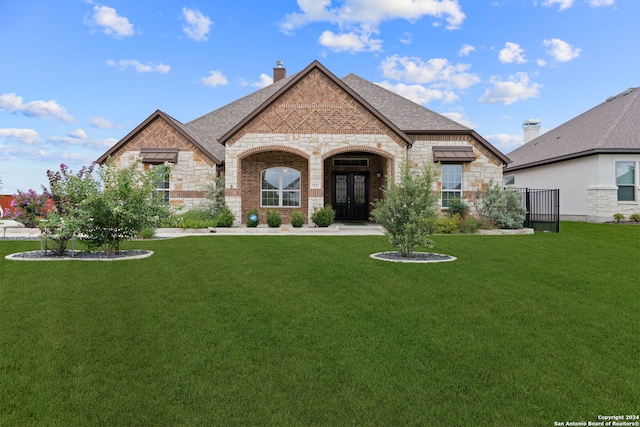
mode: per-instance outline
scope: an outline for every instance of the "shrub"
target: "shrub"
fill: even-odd
[[[483,196],[479,192],[475,195],[478,200],[477,205],[477,211],[480,215],[497,224],[500,228],[509,229],[513,229],[522,228],[526,215],[526,210],[522,205],[522,199],[520,193],[512,189],[507,189],[503,190],[499,185],[492,180],[489,184],[488,188]]]
[[[640,222],[640,213],[634,213],[629,216],[629,220],[635,222]]]
[[[619,222],[624,221],[625,217],[625,215],[621,213],[616,213],[613,215],[613,219],[617,222]]]
[[[453,215],[457,214],[460,218],[465,218],[469,211],[469,207],[462,198],[454,198],[449,202],[448,211],[449,215]]]
[[[150,239],[154,238],[156,233],[154,228],[152,228],[148,227],[150,228],[145,228],[140,231],[139,236],[140,238],[145,239]]]
[[[39,220],[48,216],[50,210],[48,204],[49,196],[46,192],[39,194],[31,188],[27,191],[22,193],[19,189],[17,193],[13,195],[13,200],[10,204],[14,211],[10,213],[10,218],[24,225],[28,228],[33,228],[37,227]]]
[[[272,228],[276,228],[281,226],[282,222],[281,216],[279,211],[271,209],[270,209],[266,211],[266,219],[268,227]]]
[[[235,221],[235,217],[229,208],[225,204],[220,210],[218,215],[216,219],[217,227],[231,227]]]
[[[294,227],[298,228],[303,226],[304,222],[304,214],[300,211],[293,211],[291,217],[291,225]]]
[[[210,182],[204,186],[205,195],[205,199],[199,207],[202,210],[209,212],[213,217],[217,217],[227,207],[224,194],[225,179],[224,174],[219,174]]]
[[[247,227],[257,227],[259,223],[259,216],[258,209],[254,208],[248,212],[247,217],[247,224],[246,222]]]
[[[335,212],[331,205],[325,205],[323,208],[316,209],[311,218],[313,223],[320,227],[327,227],[333,223],[335,218]]]
[[[496,227],[488,220],[486,218],[470,216],[467,216],[460,221],[459,230],[462,233],[468,233],[472,234],[481,229],[492,229]]]
[[[384,198],[373,203],[372,218],[385,228],[391,245],[398,248],[401,256],[411,257],[415,246],[433,247],[435,243],[426,237],[434,232],[434,224],[437,218],[436,207],[439,197],[433,190],[436,180],[436,176],[431,166],[425,165],[420,173],[412,171],[406,162],[401,169],[400,181],[396,183],[392,176],[387,187],[383,189]]]
[[[434,224],[434,233],[441,234],[451,234],[455,233],[458,229],[460,220],[460,217],[458,213],[453,214],[439,217]]]
[[[201,228],[216,227],[217,223],[216,218],[212,216],[210,212],[199,209],[192,209],[181,214],[176,217],[175,226],[181,228]]]

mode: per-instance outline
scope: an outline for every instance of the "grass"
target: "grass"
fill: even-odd
[[[436,251],[458,257],[456,262],[436,264],[398,264],[369,259],[369,254],[390,249],[385,237],[215,236],[132,242],[127,247],[155,250],[149,259],[114,262],[19,262],[0,259],[0,425],[86,426],[261,425],[337,426],[341,425],[550,426],[556,421],[596,421],[599,414],[638,414],[640,410],[640,265],[639,261],[640,227],[563,222],[561,234],[536,233],[532,236],[434,236]],[[0,255],[37,249],[38,242],[0,241]]]

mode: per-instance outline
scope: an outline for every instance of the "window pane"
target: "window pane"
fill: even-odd
[[[300,189],[300,174],[297,170],[287,169],[282,169],[282,181],[283,189],[287,190]]]
[[[280,192],[276,191],[264,190],[266,191],[262,191],[262,203],[261,201],[262,206],[279,206],[279,193]]]
[[[616,162],[616,184],[621,185],[633,185],[635,180],[635,162]]]
[[[300,206],[300,193],[297,191],[287,191],[283,192],[283,206],[296,206],[294,207]]]
[[[462,165],[442,165],[442,190],[454,190],[452,189],[461,190],[462,172]]]
[[[618,189],[618,201],[634,201],[635,199],[635,187],[633,186],[619,186]]]
[[[449,206],[450,201],[454,199],[455,198],[460,198],[461,194],[458,192],[449,191],[447,192],[442,192],[442,207],[444,208],[448,208]]]
[[[262,172],[261,185],[262,190],[272,189],[279,189],[279,168],[273,168]]]

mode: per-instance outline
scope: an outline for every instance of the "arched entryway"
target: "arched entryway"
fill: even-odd
[[[336,212],[336,220],[348,220],[365,221],[370,219],[371,203],[383,197],[382,189],[386,183],[387,173],[393,170],[392,156],[385,152],[375,152],[364,149],[355,149],[335,151],[324,157],[324,203],[331,205]]]

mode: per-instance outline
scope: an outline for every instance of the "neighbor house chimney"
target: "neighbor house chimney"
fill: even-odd
[[[273,70],[273,79],[274,83],[285,78],[286,76],[286,70],[283,65],[283,62],[280,60],[278,60],[276,66]]]
[[[525,144],[539,136],[539,133],[541,125],[541,119],[528,119],[523,122],[524,138],[524,142]]]

